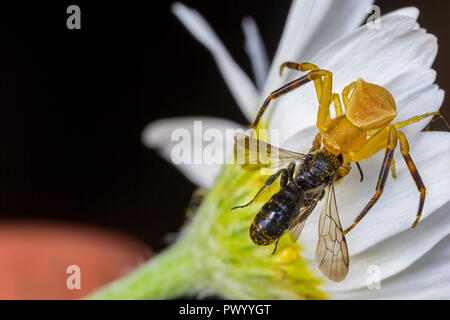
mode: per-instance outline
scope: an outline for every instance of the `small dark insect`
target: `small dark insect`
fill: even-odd
[[[263,186],[249,203],[232,209],[243,208],[254,202],[265,188],[271,185],[280,177],[280,190],[272,196],[268,202],[263,205],[250,226],[250,237],[255,244],[264,246],[275,243],[274,254],[280,237],[288,231],[293,241],[298,239],[306,221],[320,200],[325,199],[325,205],[320,217],[319,226],[319,238],[315,258],[322,273],[332,281],[341,281],[346,277],[349,267],[349,258],[345,234],[352,230],[374,205],[382,194],[390,169],[394,177],[393,156],[397,143],[420,193],[419,209],[412,227],[416,226],[420,218],[425,200],[426,190],[418,171],[409,154],[409,146],[405,135],[398,129],[431,116],[440,115],[439,112],[428,113],[399,122],[391,123],[397,114],[396,105],[393,97],[386,88],[357,79],[342,90],[343,107],[338,93],[332,93],[332,73],[309,63],[282,63],[280,73],[285,67],[309,73],[272,92],[262,106],[251,128],[256,129],[263,114],[271,101],[301,86],[310,81],[314,81],[319,105],[316,125],[319,132],[314,140],[312,149],[306,154],[298,153],[278,148],[244,134],[235,134],[235,158],[244,157],[245,162],[238,161],[246,170],[252,170],[271,167],[280,169],[268,178]],[[370,157],[382,149],[386,150],[377,185],[375,194],[350,227],[344,231],[339,219],[334,190],[334,183],[342,179],[349,173],[351,162],[355,162],[363,178],[358,162]],[[336,116],[333,120],[330,116],[330,107],[333,102]]]
[[[253,203],[264,190],[271,185],[281,176],[280,185],[280,190],[272,196],[268,202],[264,204],[254,219],[250,227],[250,237],[255,244],[264,246],[275,243],[274,254],[280,237],[288,230],[292,241],[297,241],[307,219],[314,209],[319,201],[326,197],[326,205],[320,218],[319,233],[319,243],[317,247],[316,256],[320,268],[328,278],[334,281],[340,281],[344,279],[348,270],[349,260],[347,246],[338,215],[336,204],[333,184],[338,176],[338,171],[342,163],[342,157],[337,157],[325,150],[312,150],[307,154],[297,153],[278,148],[243,134],[235,134],[236,153],[241,152],[248,154],[256,150],[268,150],[269,157],[262,162],[268,161],[274,166],[288,164],[287,168],[282,168],[269,177],[253,199],[245,205],[236,207],[232,209],[243,208]],[[261,160],[263,152],[257,155]],[[330,259],[330,254],[336,257]],[[333,251],[325,249],[331,247]]]

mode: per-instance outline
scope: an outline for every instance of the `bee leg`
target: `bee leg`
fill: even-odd
[[[275,246],[273,251],[272,254],[273,256],[276,252],[279,241],[279,239],[275,242]]]
[[[289,180],[291,181],[295,180],[293,178],[295,171],[295,162],[290,162],[287,168],[289,175]]]
[[[385,183],[389,174],[391,163],[393,158],[394,150],[397,144],[397,134],[393,125],[388,126],[377,134],[371,137],[368,141],[369,144],[377,142],[379,138],[385,138],[387,134],[387,143],[384,160],[379,174],[378,181],[376,187],[376,192],[369,202],[355,220],[352,225],[343,232],[344,235],[351,231],[367,213],[374,205],[380,197],[383,191]],[[373,147],[372,151],[376,150]]]
[[[426,194],[426,188],[414,163],[409,154],[409,145],[405,135],[401,131],[397,131],[398,138],[400,145],[400,150],[402,154],[410,172],[413,178],[420,193],[419,207],[416,215],[416,219],[413,224],[411,228],[415,228],[420,219],[424,205],[425,198]]]
[[[231,208],[231,210],[234,210],[240,208],[244,208],[255,202],[264,189],[268,187],[274,183],[281,174],[281,180],[279,185],[284,186],[288,183],[290,174],[287,168],[282,168],[268,178],[260,189],[251,201],[244,205]],[[291,167],[292,169],[291,163],[288,168]],[[291,162],[293,163],[295,167],[295,163]]]

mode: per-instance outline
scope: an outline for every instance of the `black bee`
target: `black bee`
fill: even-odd
[[[254,219],[250,227],[250,237],[255,244],[263,246],[275,244],[274,254],[280,237],[285,233],[289,232],[292,240],[296,241],[300,235],[306,220],[313,211],[319,201],[326,197],[326,202],[320,218],[319,229],[319,240],[316,252],[316,259],[322,272],[333,281],[341,281],[347,276],[349,261],[347,246],[338,215],[334,192],[334,182],[340,178],[338,171],[342,164],[342,157],[334,155],[324,149],[318,150],[311,150],[307,155],[278,148],[243,134],[235,134],[235,156],[244,155],[244,169],[249,163],[253,163],[253,169],[263,167],[283,167],[275,173],[269,177],[253,199],[245,205],[234,207],[234,209],[246,207],[255,201],[265,188],[271,185],[280,177],[280,189],[262,207]]]

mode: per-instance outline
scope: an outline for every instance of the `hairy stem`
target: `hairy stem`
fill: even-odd
[[[152,259],[129,275],[116,281],[92,295],[89,299],[166,299],[193,293],[198,290],[204,280],[204,273],[198,269],[200,264],[194,252],[189,247],[189,243],[183,241],[179,241]]]

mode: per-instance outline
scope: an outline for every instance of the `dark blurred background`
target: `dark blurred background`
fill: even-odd
[[[242,124],[246,123],[222,79],[211,56],[184,28],[170,12],[170,1],[122,2],[114,5],[108,2],[60,1],[59,4],[2,4],[0,12],[0,220],[42,219],[94,224],[125,232],[142,240],[157,251],[164,247],[164,234],[178,231],[184,219],[184,210],[195,187],[177,169],[141,144],[141,133],[146,124],[160,118],[188,115],[209,115],[231,119]],[[251,76],[251,68],[243,47],[244,40],[241,28],[241,19],[248,14],[257,21],[270,58],[274,55],[291,1],[203,1],[185,0],[185,4],[197,9],[205,16],[240,66]],[[445,91],[450,92],[450,73],[448,25],[449,1],[403,1],[385,0],[376,2],[384,13],[406,6],[417,6],[421,11],[419,23],[439,38],[439,53],[434,66],[438,73],[437,82]],[[81,7],[81,30],[67,30],[66,25],[66,7],[75,3]],[[441,109],[450,119],[448,98]],[[443,129],[443,124],[437,121],[432,128]]]

